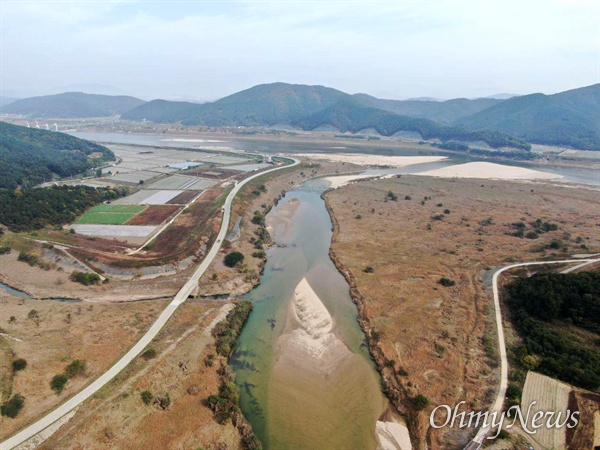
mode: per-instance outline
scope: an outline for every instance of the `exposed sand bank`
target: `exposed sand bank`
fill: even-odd
[[[324,374],[328,374],[334,371],[343,359],[353,356],[346,346],[333,332],[333,319],[325,306],[304,277],[295,289],[294,298],[290,305],[288,316],[289,329],[280,337],[278,348],[286,350],[281,352],[279,362],[286,360],[293,360],[295,365],[304,360],[303,366],[312,371]]]
[[[376,426],[376,434],[380,449],[385,450],[412,450],[412,446],[407,426],[401,423],[393,421],[391,422],[377,421]]]
[[[359,448],[372,449],[377,446],[375,424],[384,406],[381,397],[373,394],[381,388],[364,357],[352,352],[334,333],[335,324],[332,316],[306,279],[302,279],[296,288],[288,309],[285,328],[276,345],[276,359],[270,381],[271,385],[268,402],[269,419],[267,429],[268,447],[297,449],[312,448]],[[339,432],[344,428],[353,429],[353,433]],[[278,430],[272,433],[268,430]]]
[[[563,176],[530,169],[487,162],[470,162],[472,163],[459,164],[423,172],[416,174],[417,175],[430,176],[448,178],[476,178],[493,179],[516,180],[529,180],[558,179],[563,178]]]
[[[409,165],[434,162],[448,159],[444,156],[391,156],[367,154],[351,154],[340,153],[336,154],[298,154],[294,156],[304,158],[349,163],[366,166],[381,165],[397,167],[404,167]]]

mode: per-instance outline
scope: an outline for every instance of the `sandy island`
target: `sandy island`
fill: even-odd
[[[459,164],[414,174],[417,175],[430,176],[448,178],[476,178],[506,180],[546,180],[563,178],[563,176],[535,170],[519,167],[487,162],[470,162],[472,163]]]

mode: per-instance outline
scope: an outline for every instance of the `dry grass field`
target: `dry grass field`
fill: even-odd
[[[25,407],[15,419],[0,417],[0,441],[64,401],[102,373],[139,339],[165,306],[165,301],[152,301],[113,305],[82,303],[66,303],[51,301],[20,299],[0,292],[0,365],[2,369],[1,389],[2,401],[6,401],[9,396],[19,393],[25,397]],[[74,359],[82,359],[88,362],[85,375],[68,380],[63,392],[58,396],[49,386],[54,375],[64,372],[66,366]],[[15,358],[24,358],[28,363],[24,370],[13,373],[11,365]]]
[[[373,354],[377,361],[392,400],[407,417],[415,448],[423,448],[426,441],[430,449],[458,448],[467,440],[467,433],[430,430],[428,419],[430,409],[441,404],[454,405],[465,399],[468,409],[485,409],[495,396],[498,381],[495,333],[490,293],[484,281],[490,276],[489,269],[513,262],[565,257],[572,253],[597,252],[600,248],[597,218],[600,204],[597,191],[543,183],[527,183],[478,180],[435,179],[415,176],[404,176],[387,180],[359,182],[328,193],[326,199],[336,226],[331,255],[349,280],[361,317],[361,323],[369,336]],[[558,224],[559,229],[541,235],[536,239],[514,237],[512,223],[522,221],[528,224],[538,219]],[[410,399],[423,394],[430,401],[425,411],[416,411]],[[542,249],[555,239],[561,239],[559,250]],[[440,284],[441,278],[447,278],[456,284],[447,287]]]
[[[213,365],[209,367],[205,363],[206,356],[215,352],[210,330],[229,306],[223,302],[191,300],[182,305],[151,345],[157,355],[149,360],[139,356],[117,378],[79,408],[75,416],[44,444],[40,449],[195,449],[199,448],[216,449],[226,448],[231,449],[240,448],[240,436],[231,422],[221,426],[214,419],[212,411],[204,404],[207,397],[218,392],[219,378],[217,371],[223,361],[220,357],[215,358]],[[144,405],[140,394],[146,390],[155,395],[169,396],[171,405],[165,410],[154,404]]]

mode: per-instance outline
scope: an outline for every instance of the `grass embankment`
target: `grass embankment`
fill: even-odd
[[[207,404],[213,411],[218,422],[225,423],[230,420],[237,428],[241,435],[244,448],[249,449],[261,449],[262,445],[252,430],[251,426],[244,418],[239,405],[239,391],[235,381],[235,376],[227,364],[222,363],[218,371],[221,383],[218,394],[210,395],[207,400]],[[250,301],[245,300],[238,303],[221,322],[216,325],[212,332],[215,339],[216,350],[219,355],[228,359],[235,346],[242,329],[252,310],[253,306]]]

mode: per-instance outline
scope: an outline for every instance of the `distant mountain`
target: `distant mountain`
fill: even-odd
[[[10,104],[14,102],[19,99],[13,98],[0,96],[0,107],[3,107]]]
[[[538,144],[570,146],[581,149],[596,150],[600,149],[600,83],[591,86],[575,89],[552,95],[534,94],[511,98],[499,104],[458,120],[454,124],[476,129],[486,128],[500,130]]]
[[[415,98],[410,98],[403,100],[406,101],[417,101],[436,102],[442,102],[446,100],[438,98],[432,97],[417,97]]]
[[[82,93],[78,92],[68,92],[61,94],[27,98],[16,101],[4,107],[2,112],[8,114],[18,114],[30,117],[41,118],[72,118],[103,117],[119,115],[129,110],[145,103],[145,101],[130,96],[112,96]]]
[[[76,175],[84,172],[95,166],[102,161],[114,160],[115,156],[110,150],[103,146],[62,133],[29,128],[0,122],[0,188],[14,189],[20,186],[26,188],[52,179],[54,175],[65,177]]]
[[[389,136],[402,131],[415,132],[425,139],[432,139],[436,138],[445,141],[453,140],[467,142],[483,141],[493,148],[512,147],[527,150],[531,148],[528,143],[501,132],[488,130],[474,131],[467,130],[463,128],[446,126],[427,119],[403,116],[376,108],[365,106],[357,99],[344,99],[336,104],[301,119],[293,123],[305,130],[313,130],[321,126],[331,126],[343,132],[351,132],[355,133],[365,129],[372,128],[382,135]]]
[[[520,96],[520,94],[500,93],[496,94],[495,94],[484,97],[483,98],[489,99],[493,99],[506,100],[511,98]]]
[[[397,114],[430,119],[445,124],[450,124],[461,118],[483,110],[495,105],[501,103],[501,100],[489,99],[479,99],[471,100],[463,98],[444,101],[410,100],[388,100],[380,99],[364,94],[357,94],[353,96],[360,101],[363,105],[377,108],[396,113]]]
[[[283,123],[289,123],[302,117],[332,105],[341,99],[350,95],[337,90],[320,86],[294,85],[283,83],[273,83],[256,86],[221,99],[213,103],[197,104],[185,102],[166,102],[158,104],[150,102],[123,114],[123,118],[133,120],[145,119],[155,122],[181,121],[187,125],[224,126],[267,126]],[[166,112],[160,109],[165,108]]]

